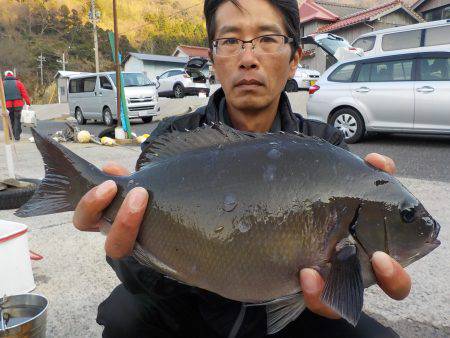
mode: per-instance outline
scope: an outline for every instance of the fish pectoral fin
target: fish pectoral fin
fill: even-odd
[[[301,293],[291,295],[265,303],[261,304],[266,306],[267,320],[267,334],[271,335],[276,333],[280,331],[285,327],[291,322],[298,318],[305,308],[303,297]]]
[[[146,250],[138,243],[136,242],[133,250],[132,255],[139,263],[143,265],[151,268],[171,279],[178,281],[176,277],[177,277],[178,273],[172,268],[168,266],[159,260],[154,256]]]
[[[357,254],[357,248],[351,239],[346,238],[336,245],[336,250],[331,261],[331,268],[325,284],[324,290],[321,297],[322,302],[327,305],[355,327],[360,317],[363,305],[363,297],[364,289],[360,263]]]

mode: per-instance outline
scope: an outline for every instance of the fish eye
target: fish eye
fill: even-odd
[[[410,223],[414,221],[415,217],[415,212],[414,208],[408,208],[401,210],[400,214],[402,218],[405,223]]]

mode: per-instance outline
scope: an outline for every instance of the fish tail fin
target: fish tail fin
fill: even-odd
[[[42,135],[32,127],[32,132],[36,145],[42,156],[45,166],[45,176],[31,199],[15,212],[15,216],[24,217],[43,215],[75,210],[76,205],[81,198],[88,190],[106,180],[110,177],[93,165],[50,138]]]

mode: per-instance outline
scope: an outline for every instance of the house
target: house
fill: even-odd
[[[172,56],[181,57],[186,57],[190,58],[195,57],[200,57],[204,58],[209,59],[209,48],[204,47],[192,46],[183,45],[179,45],[176,49],[172,55]]]
[[[444,19],[450,19],[450,0],[419,0],[414,3],[411,8],[423,17],[427,21],[434,21]]]
[[[64,103],[68,102],[68,90],[69,80],[71,76],[82,74],[85,74],[85,72],[63,71],[59,71],[55,74],[54,78],[56,82],[58,94],[58,102],[60,103]]]
[[[344,5],[334,2],[306,0],[299,5],[300,15],[300,23],[302,36],[316,33],[332,33],[341,36],[351,43],[362,34],[381,29],[424,22],[423,18],[415,12],[401,0],[395,0],[369,8],[363,8],[356,6]],[[311,45],[305,45],[302,57],[301,64],[308,68],[315,69],[322,73],[333,63],[332,59],[318,47]]]
[[[157,76],[170,69],[177,68],[184,68],[184,67],[189,59],[188,57],[184,57],[170,56],[149,54],[135,53],[132,52],[127,54],[122,63],[123,68],[125,72],[141,72],[145,74],[150,80],[155,80]]]

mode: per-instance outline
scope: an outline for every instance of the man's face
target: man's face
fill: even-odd
[[[214,68],[216,76],[220,81],[226,97],[228,104],[239,110],[251,112],[263,109],[278,99],[288,79],[294,75],[298,62],[298,51],[291,61],[292,48],[290,44],[285,44],[278,53],[270,54],[256,54],[252,51],[251,44],[246,44],[244,50],[236,56],[226,56],[214,55]],[[216,12],[216,34],[213,39],[226,38],[236,38],[247,41],[259,36],[269,34],[280,34],[287,35],[281,12],[267,1],[263,0],[240,1],[241,9],[228,1],[221,5]],[[241,84],[244,80],[251,81],[256,80],[260,84]]]

